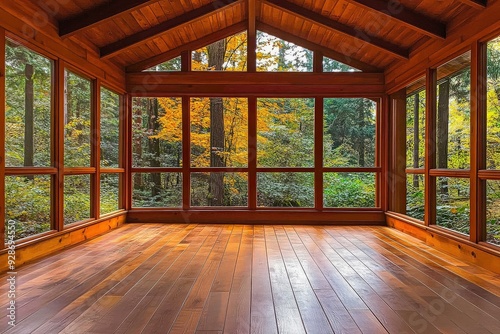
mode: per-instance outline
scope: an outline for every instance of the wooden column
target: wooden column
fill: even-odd
[[[92,80],[92,94],[91,125],[91,166],[95,167],[96,171],[94,175],[91,175],[91,217],[98,219],[100,215],[100,142],[100,111],[101,99],[100,93],[101,83],[100,79]]]
[[[248,97],[248,141],[249,139],[248,148],[248,204],[250,210],[255,210],[257,207],[257,176],[256,172],[257,166],[257,97]]]
[[[191,70],[192,63],[191,58],[191,51],[183,51],[181,54],[181,71],[184,72],[190,72]]]
[[[323,210],[323,190],[324,185],[323,166],[323,130],[324,98],[322,97],[315,97],[314,134],[314,138],[315,142],[314,149],[315,160],[314,158],[315,173],[314,178],[315,200],[315,206],[316,210]]]
[[[471,84],[470,88],[471,104],[471,158],[470,185],[470,241],[475,242],[484,241],[486,236],[486,181],[480,179],[478,174],[480,170],[486,169],[486,157],[487,107],[486,103],[487,87],[486,45],[476,41],[472,44],[471,67]]]
[[[390,165],[389,156],[391,131],[390,124],[390,116],[391,108],[390,99],[387,95],[378,100],[377,113],[376,139],[377,143],[376,149],[375,166],[381,166],[382,173],[378,173],[376,180],[376,186],[377,192],[376,203],[381,207],[383,211],[389,211],[389,195],[391,190],[390,188],[389,177]]]
[[[425,225],[428,226],[435,223],[436,217],[436,178],[430,175],[430,171],[436,167],[436,115],[437,109],[436,105],[437,93],[437,73],[436,69],[428,68],[426,71],[426,121],[425,144],[425,193],[424,197],[425,201]]]
[[[403,89],[393,94],[389,98],[390,104],[389,108],[390,120],[389,161],[389,169],[388,178],[390,202],[389,209],[391,211],[406,214],[406,136],[406,89]]]
[[[247,28],[247,72],[256,72],[256,12],[257,0],[247,0],[248,27]]]
[[[126,210],[130,210],[132,205],[132,176],[131,172],[132,164],[132,110],[132,97],[128,94],[124,94],[121,99],[122,103],[121,108],[121,118],[120,125],[121,129],[120,134],[120,159],[119,166],[125,170],[125,172],[122,176],[120,184],[121,186],[120,192],[121,196],[120,208],[124,208]]]
[[[61,60],[55,61],[55,76],[54,85],[55,89],[54,118],[53,116],[54,142],[53,146],[54,150],[53,160],[54,158],[54,166],[58,169],[53,181],[52,206],[52,212],[53,228],[58,231],[62,231],[64,228],[64,217],[63,213],[64,201],[64,124],[65,102],[65,62]]]
[[[322,52],[318,51],[314,51],[313,54],[313,72],[318,73],[322,73],[323,71],[323,56]]]
[[[0,53],[0,223],[0,243],[1,249],[5,248],[5,216],[5,103],[6,105],[5,96],[5,30],[0,27],[0,44],[2,47]]]
[[[183,197],[182,206],[183,210],[188,210],[190,207],[190,145],[190,97],[182,97],[182,139],[183,137],[182,146],[182,158],[183,192],[182,199]]]

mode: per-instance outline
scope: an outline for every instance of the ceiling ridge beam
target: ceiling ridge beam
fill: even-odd
[[[82,30],[90,28],[98,24],[111,19],[116,16],[136,10],[159,1],[159,0],[113,0],[85,11],[69,18],[58,21],[59,29],[59,37],[68,37]]]
[[[260,21],[257,21],[256,25],[258,30],[269,34],[310,50],[322,53],[322,55],[342,63],[360,70],[366,73],[383,73],[383,70],[374,66],[353,58],[350,56],[318,44],[299,37],[298,36]]]
[[[479,9],[484,9],[487,5],[487,0],[457,0],[460,1],[462,3],[474,8]]]
[[[108,58],[116,54],[137,44],[144,42],[168,31],[191,22],[202,18],[212,14],[218,11],[241,2],[241,0],[218,0],[214,2],[203,6],[181,15],[161,23],[148,29],[141,31],[117,41],[104,46],[100,48],[100,54],[101,58]]]
[[[243,32],[247,27],[247,23],[243,21],[227,27],[205,36],[199,39],[182,45],[178,47],[154,56],[126,67],[126,72],[139,72],[172,59],[181,55],[182,52],[187,51],[193,51],[216,42],[224,38]]]
[[[431,37],[437,37],[442,39],[446,39],[446,25],[425,15],[421,14],[403,6],[400,2],[390,2],[378,0],[348,0],[351,2],[362,6],[368,9],[373,10],[380,14],[390,17],[402,23],[410,28],[415,29]]]
[[[364,43],[366,43],[376,47],[379,49],[391,54],[398,58],[407,60],[409,57],[409,50],[408,50],[390,42],[374,36],[370,36],[360,29],[342,24],[318,13],[285,0],[267,0],[264,2],[284,11],[303,18],[309,21],[334,30],[347,36],[352,37]]]

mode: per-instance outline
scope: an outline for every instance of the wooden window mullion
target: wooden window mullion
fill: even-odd
[[[436,219],[436,178],[430,175],[430,171],[436,167],[436,129],[437,95],[437,69],[428,68],[426,72],[426,121],[425,144],[425,193],[424,197],[425,201],[425,225],[428,226],[435,223]]]

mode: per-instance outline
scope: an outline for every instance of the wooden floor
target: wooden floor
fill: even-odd
[[[17,273],[17,327],[9,328],[6,317],[2,316],[0,332],[17,333],[229,333],[399,333],[500,333],[500,276],[445,255],[398,231],[384,227],[267,226],[215,225],[169,225],[133,224],[19,269]],[[2,296],[7,296],[6,276],[2,275]],[[6,298],[1,298],[1,309],[6,312]]]

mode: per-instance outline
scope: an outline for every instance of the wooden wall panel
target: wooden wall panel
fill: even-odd
[[[147,210],[133,209],[127,213],[127,222],[132,223],[136,222],[147,223],[225,223],[252,224],[335,224],[346,225],[350,224],[381,225],[385,225],[385,216],[383,211],[377,210],[370,211],[340,210],[328,212],[321,212],[294,210],[226,210],[223,211],[213,210],[179,211],[165,210]]]
[[[66,231],[50,234],[38,239],[34,239],[16,248],[16,268],[22,265],[37,259],[72,246],[103,234],[121,226],[125,223],[126,216],[123,212],[112,217],[104,219],[90,224],[81,225]],[[5,250],[0,252],[0,273],[7,271],[7,254]]]

